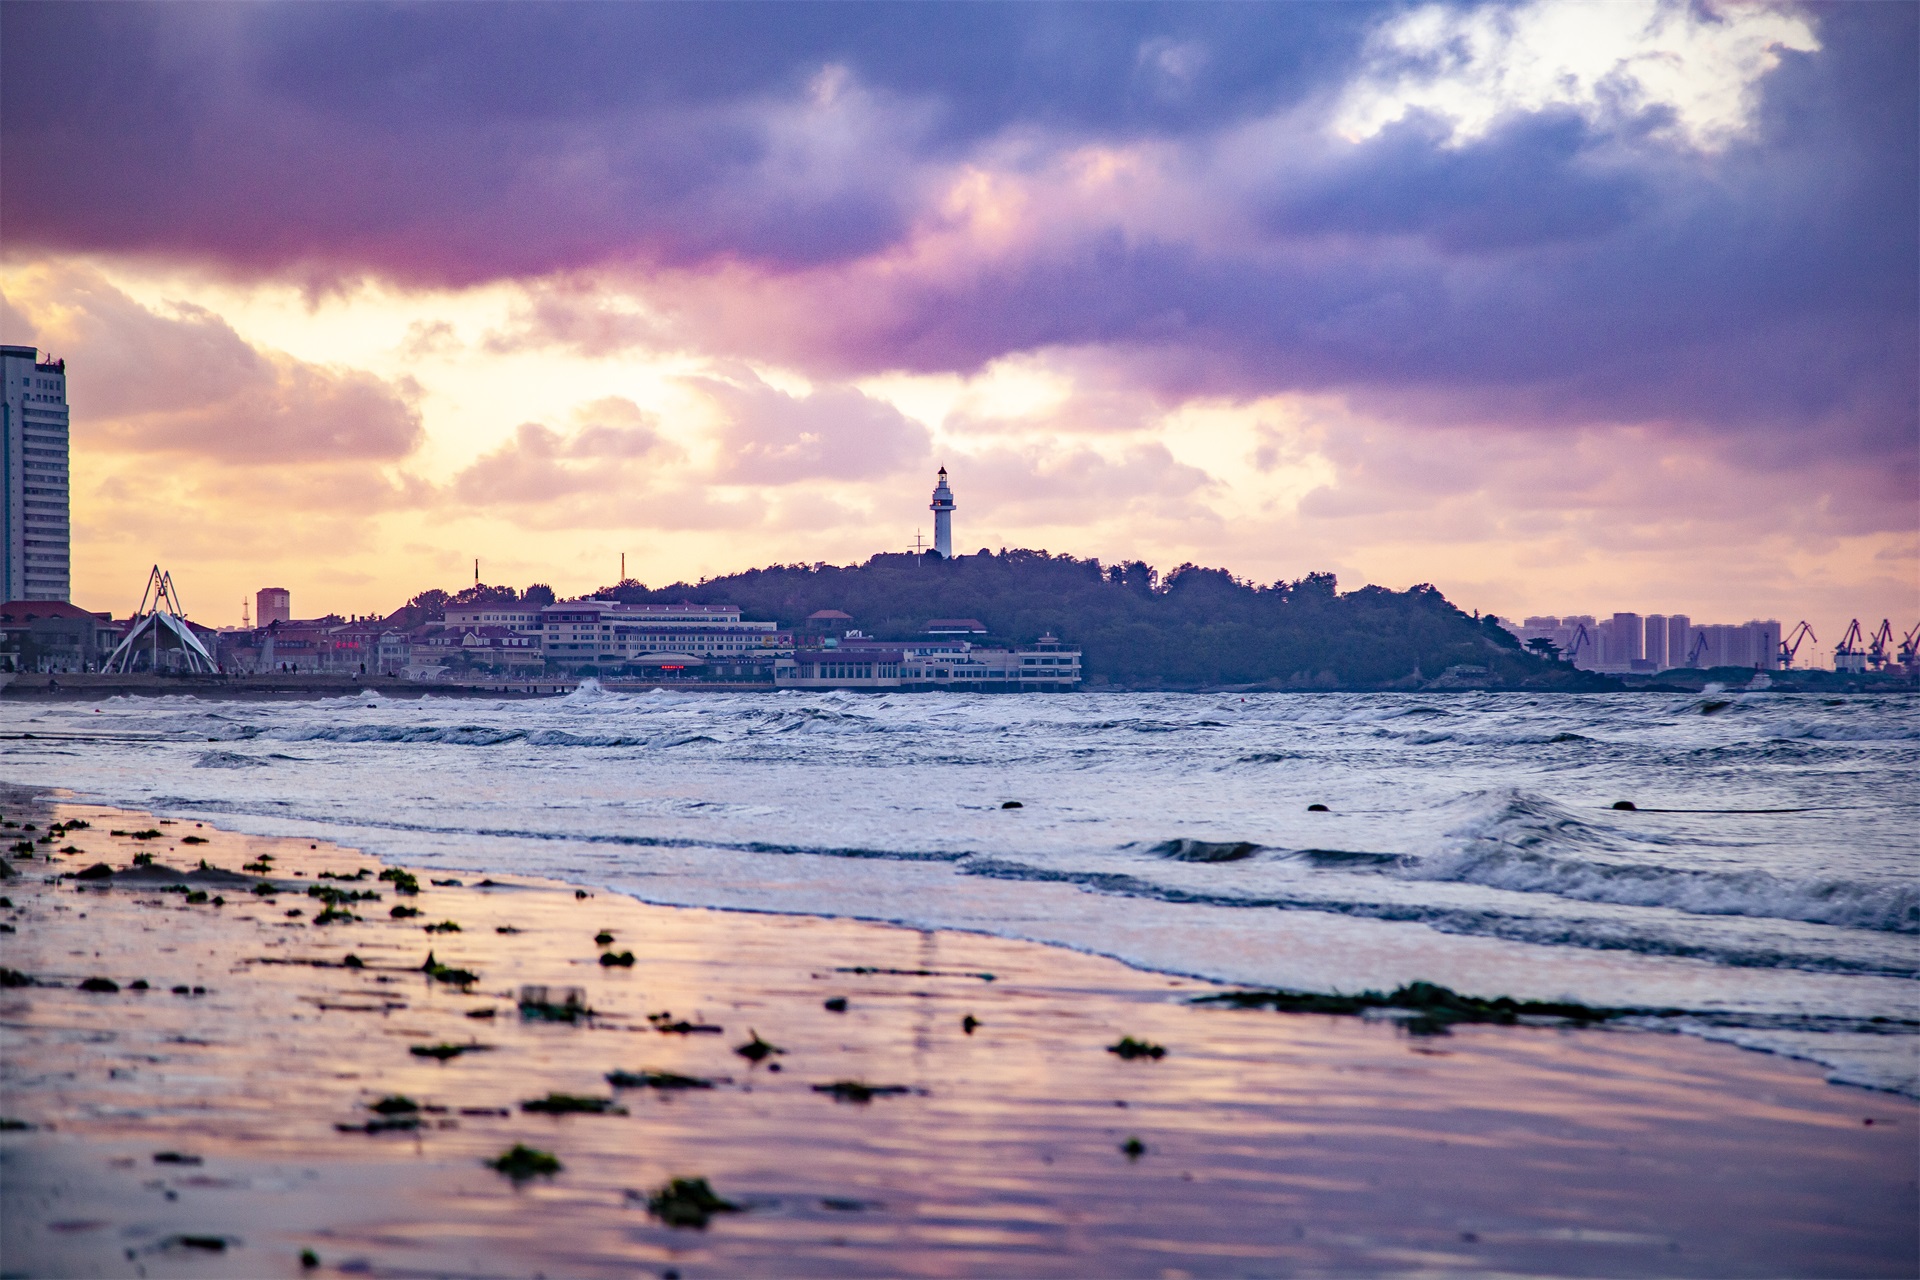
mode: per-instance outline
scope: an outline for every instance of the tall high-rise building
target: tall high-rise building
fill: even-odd
[[[1609,649],[1607,660],[1612,663],[1627,663],[1645,658],[1645,640],[1642,616],[1637,614],[1616,612],[1613,616]]]
[[[71,594],[69,500],[69,427],[64,360],[42,362],[35,346],[0,346],[0,522],[6,527],[5,560],[0,565],[0,600],[69,600]]]
[[[1691,665],[1692,628],[1690,616],[1675,614],[1667,617],[1667,638],[1668,668],[1673,669]]]
[[[1670,661],[1668,654],[1668,633],[1666,616],[1656,614],[1645,617],[1645,628],[1644,656],[1656,671],[1668,669],[1676,664]]]

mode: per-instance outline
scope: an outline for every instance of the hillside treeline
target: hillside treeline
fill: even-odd
[[[1342,594],[1330,572],[1259,586],[1220,570],[1185,564],[1163,576],[1141,561],[1110,565],[1037,551],[1015,550],[943,560],[884,554],[858,566],[776,566],[655,590],[630,580],[597,593],[632,603],[735,603],[746,616],[798,628],[815,610],[839,609],[867,634],[890,639],[916,638],[932,618],[975,618],[986,624],[995,640],[1029,641],[1048,631],[1082,648],[1089,682],[1139,688],[1227,685],[1376,688],[1431,680],[1458,665],[1486,667],[1505,685],[1568,688],[1613,684],[1529,654],[1490,618],[1475,620],[1425,584],[1399,593],[1374,586]]]

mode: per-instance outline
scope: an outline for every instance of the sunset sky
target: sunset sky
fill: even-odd
[[[6,5],[0,9],[0,336],[69,360],[76,601],[125,613],[155,560],[170,569],[197,621],[237,624],[242,597],[267,584],[291,587],[296,615],[387,611],[421,588],[485,580],[578,593],[629,574],[652,585],[778,562],[853,562],[928,534],[934,468],[952,471],[957,550],[1026,546],[1093,557],[1218,565],[1262,582],[1331,568],[1345,587],[1433,582],[1459,605],[1506,614],[1683,610],[1699,621],[1812,620],[1827,652],[1848,617],[1920,616],[1920,193],[1916,5],[1600,5],[351,5]]]

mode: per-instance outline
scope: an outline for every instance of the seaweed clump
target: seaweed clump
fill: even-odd
[[[364,1133],[369,1135],[390,1132],[408,1132],[418,1130],[422,1124],[421,1118],[413,1113],[380,1117],[360,1123],[336,1123],[335,1130],[344,1133]]]
[[[512,1148],[493,1159],[485,1162],[488,1166],[518,1182],[537,1176],[551,1176],[558,1173],[563,1167],[561,1163],[553,1154],[516,1143]]]
[[[478,975],[471,971],[439,963],[431,951],[421,969],[433,980],[464,988],[478,981]]]
[[[648,1196],[647,1207],[649,1213],[671,1227],[706,1228],[713,1214],[743,1211],[740,1206],[727,1201],[714,1192],[705,1177],[675,1178]]]
[[[329,886],[313,885],[307,890],[307,896],[319,899],[331,906],[344,902],[348,903],[360,901],[379,901],[381,896],[378,892],[367,890],[339,890]]]
[[[393,884],[395,892],[404,895],[411,896],[419,894],[418,879],[410,873],[397,868],[389,868],[380,872],[378,878]]]
[[[876,1097],[905,1095],[911,1092],[910,1087],[898,1085],[869,1085],[859,1081],[843,1080],[812,1086],[814,1092],[829,1094],[839,1101],[864,1104]]]
[[[774,1055],[785,1054],[785,1050],[762,1039],[756,1031],[750,1030],[751,1040],[745,1044],[735,1047],[734,1052],[751,1062],[758,1063]]]
[[[673,1020],[669,1013],[647,1015],[647,1019],[658,1032],[665,1034],[689,1035],[694,1034],[722,1034],[725,1027],[715,1024],[698,1023],[685,1019]]]
[[[229,1243],[225,1237],[209,1235],[181,1234],[170,1237],[167,1243],[181,1247],[211,1252],[223,1252]]]
[[[617,1107],[612,1099],[551,1092],[545,1098],[523,1101],[520,1105],[523,1112],[557,1115],[567,1114],[622,1115],[627,1114],[624,1108]]]
[[[1518,1001],[1509,997],[1487,998],[1463,995],[1438,984],[1417,980],[1388,993],[1365,991],[1355,994],[1327,994],[1278,990],[1236,991],[1198,997],[1191,1003],[1221,1005],[1238,1008],[1271,1008],[1275,1011],[1355,1015],[1372,1010],[1405,1010],[1429,1024],[1468,1023],[1514,1024],[1523,1018],[1549,1018],[1587,1025],[1627,1016],[1674,1016],[1680,1009],[1610,1008],[1563,1001]]]
[[[613,1088],[638,1088],[649,1087],[659,1089],[710,1089],[714,1087],[712,1080],[666,1072],[630,1072],[616,1070],[606,1074],[606,1079]]]
[[[543,985],[525,985],[520,988],[518,1007],[522,1017],[529,1020],[573,1023],[592,1016],[594,1012],[585,1002],[584,994],[579,988],[566,988],[557,1002],[550,988]]]
[[[1131,1060],[1142,1057],[1157,1060],[1165,1056],[1167,1051],[1163,1046],[1148,1041],[1138,1040],[1131,1036],[1124,1036],[1120,1041],[1107,1047],[1108,1052],[1115,1054],[1124,1060]]]

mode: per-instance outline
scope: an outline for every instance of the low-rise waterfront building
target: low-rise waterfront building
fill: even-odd
[[[695,604],[631,604],[600,598],[588,598],[549,605],[542,610],[542,653],[551,668],[576,671],[589,666],[602,672],[630,667],[676,679],[695,672],[732,679],[762,679],[771,676],[773,658],[792,643],[775,622],[743,620],[738,606]]]
[[[977,646],[966,640],[902,643],[875,640],[855,633],[831,647],[801,649],[775,663],[774,681],[780,688],[941,689],[1005,692],[1028,690],[1066,691],[1078,687],[1082,677],[1082,652],[1049,634],[1030,645],[1005,647]]]
[[[15,672],[95,672],[116,647],[124,633],[124,625],[115,622],[110,614],[90,612],[63,600],[17,600],[0,604],[0,670]]]
[[[541,673],[545,666],[541,636],[504,626],[467,626],[459,627],[422,628],[409,642],[401,667],[441,669],[442,673],[473,672],[510,677]],[[384,642],[384,633],[375,643]]]
[[[448,629],[465,629],[477,627],[501,627],[518,632],[540,634],[545,630],[541,606],[536,604],[516,603],[509,605],[489,604],[449,605],[444,612],[443,622]]]

